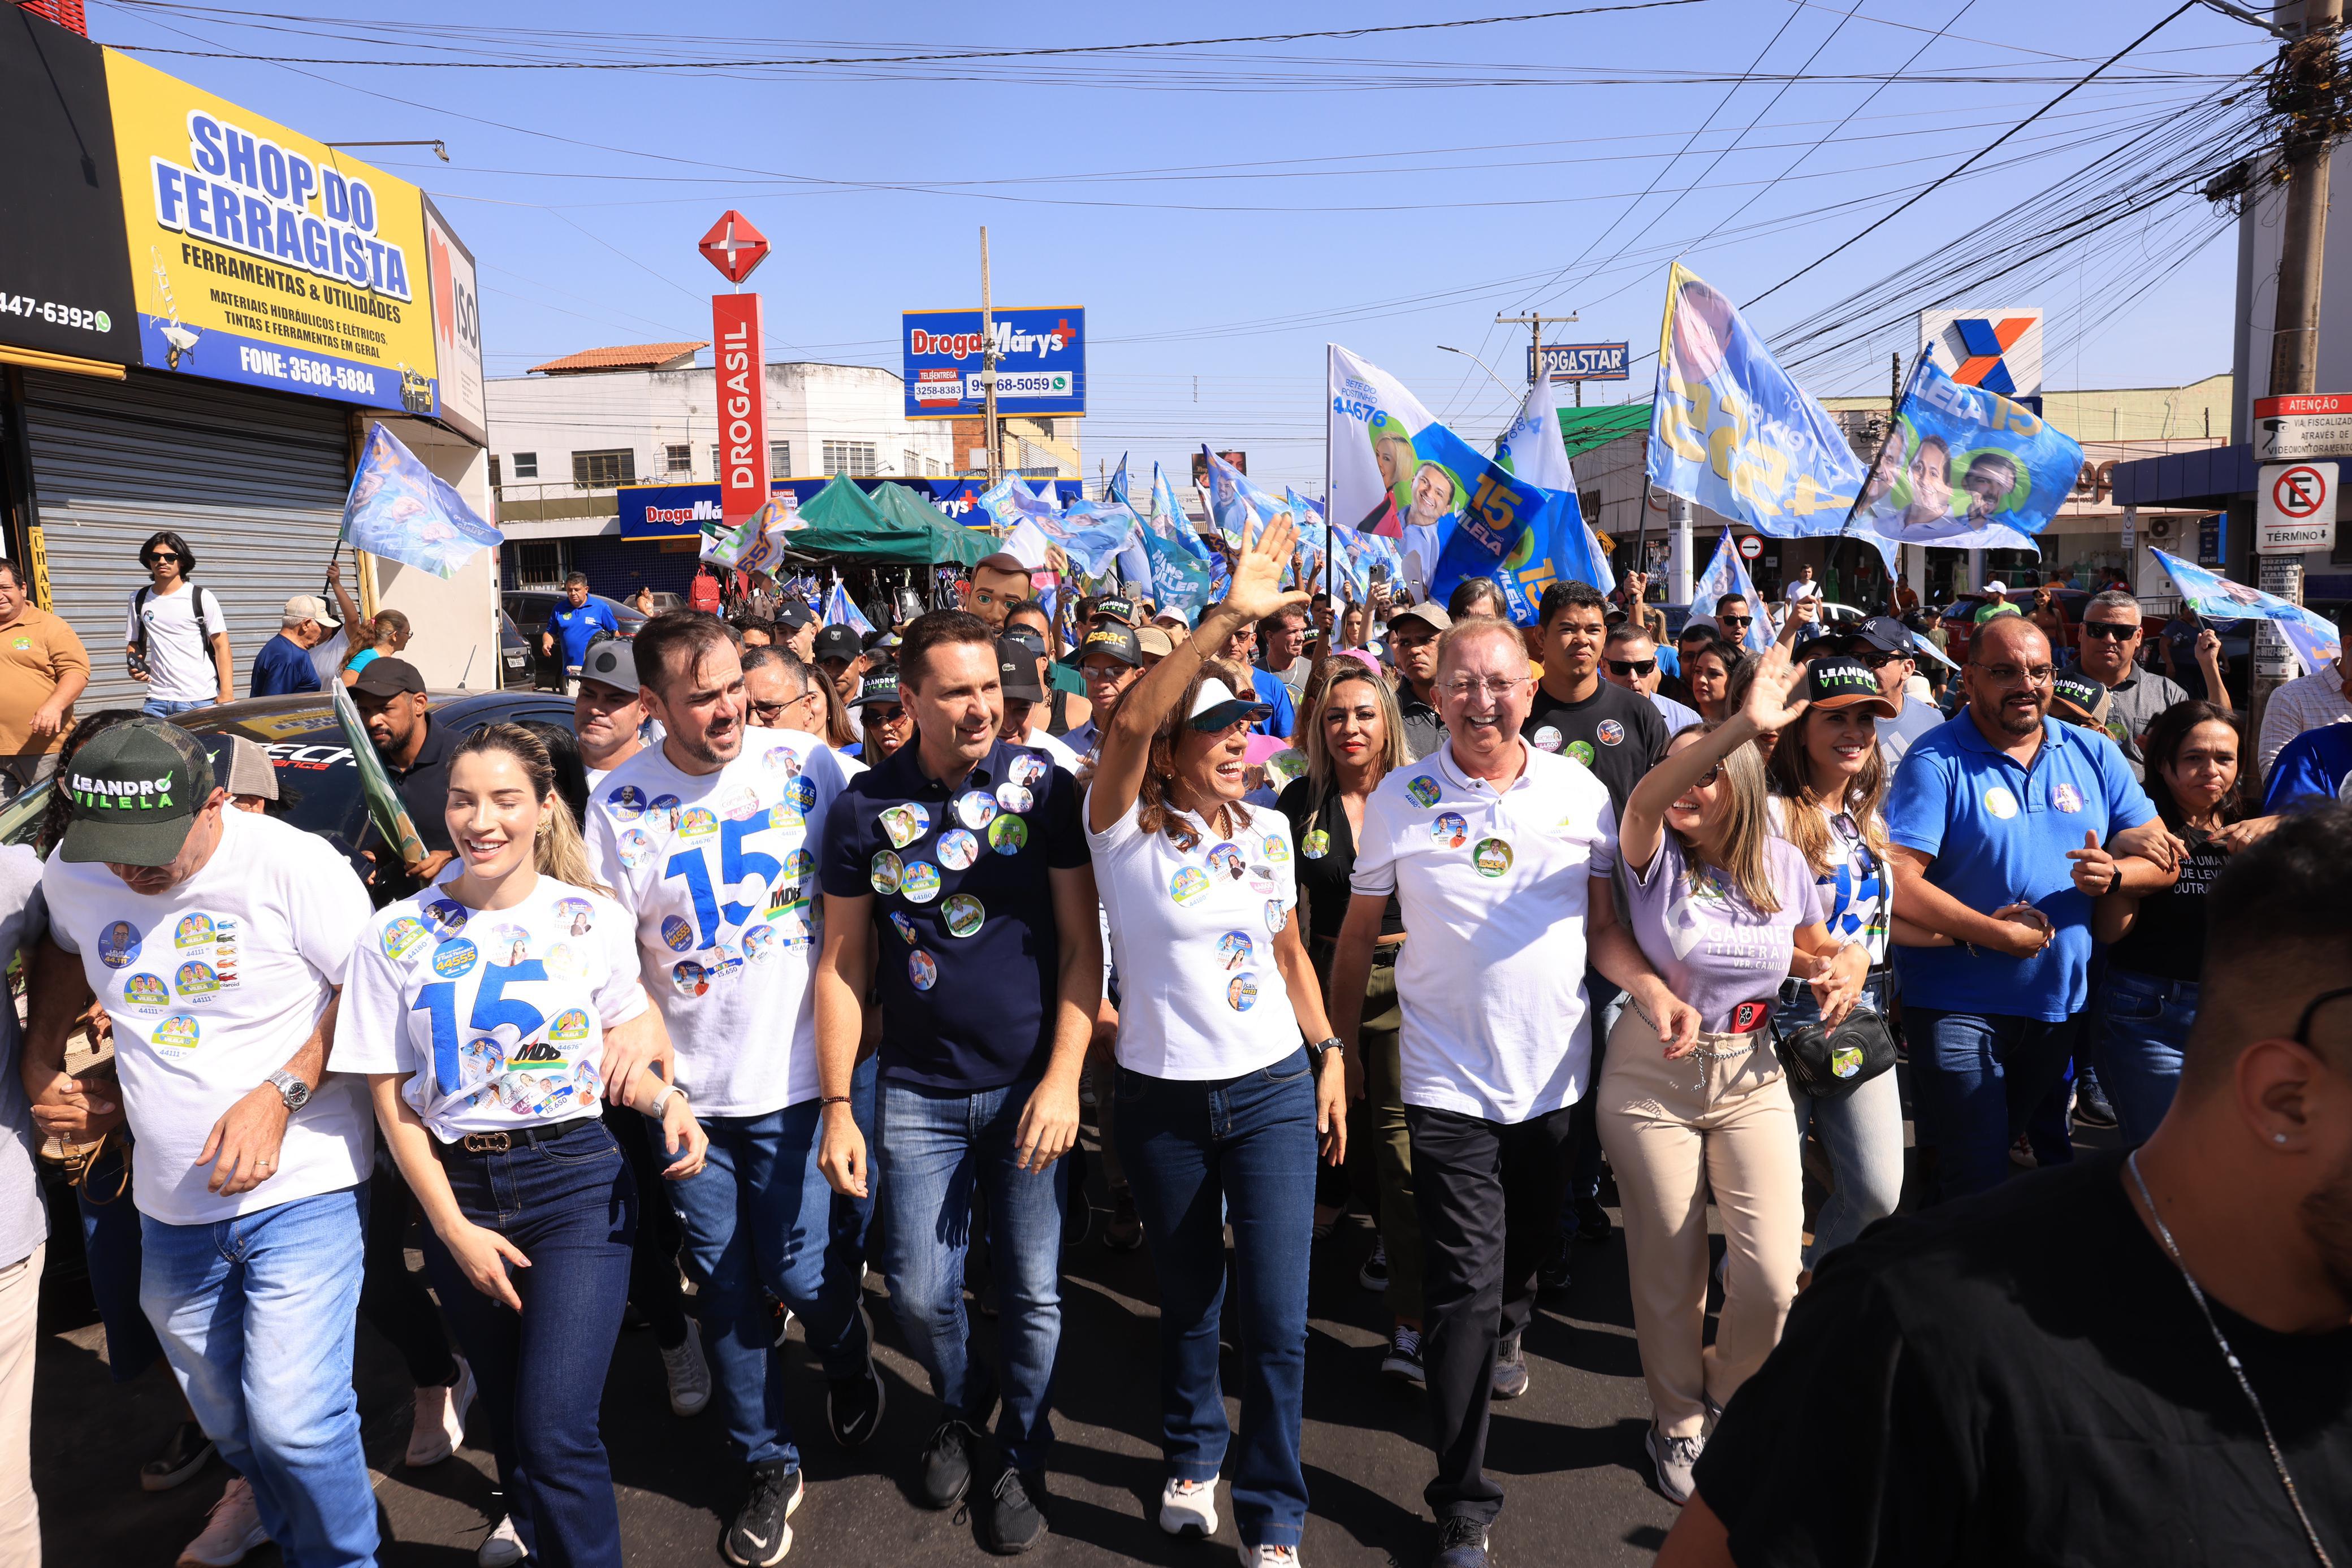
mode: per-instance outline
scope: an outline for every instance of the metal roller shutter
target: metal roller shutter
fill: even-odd
[[[78,712],[143,702],[146,687],[128,676],[122,650],[128,597],[145,583],[136,549],[152,533],[167,528],[184,536],[198,560],[194,580],[215,594],[227,621],[236,695],[247,691],[254,654],[279,628],[287,598],[319,591],[338,539],[350,473],[348,412],[341,405],[221,383],[182,380],[133,370],[122,383],[35,371],[26,373],[26,415],[35,503],[44,538],[53,609],[72,625],[90,653],[93,681]]]

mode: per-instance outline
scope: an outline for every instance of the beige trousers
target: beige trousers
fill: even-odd
[[[1658,1427],[1668,1437],[1698,1437],[1709,1401],[1721,1407],[1777,1343],[1801,1268],[1802,1214],[1801,1174],[1791,1096],[1767,1034],[1700,1034],[1699,1050],[1735,1053],[1718,1061],[1695,1056],[1666,1061],[1657,1032],[1638,1009],[1628,1006],[1610,1038],[1598,1092],[1598,1127],[1622,1194],[1637,1344]],[[1706,1205],[1711,1191],[1727,1236],[1726,1295],[1713,1346],[1703,1348],[1709,1252]]]
[[[22,1260],[0,1270],[0,1568],[41,1568],[42,1551],[37,1500],[31,1484],[29,1443],[37,1342],[37,1322],[39,1289],[47,1248],[45,1243]]]

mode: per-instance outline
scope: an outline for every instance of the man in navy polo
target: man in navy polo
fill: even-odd
[[[2010,1171],[2009,1146],[2075,1050],[2087,998],[2093,896],[2116,887],[2152,886],[2168,839],[2120,752],[2107,737],[2048,717],[2054,672],[2049,641],[2031,622],[2011,615],[1979,626],[1963,673],[1968,709],[1912,744],[1896,773],[1886,812],[1894,858],[1902,864],[1897,901],[1905,918],[1953,939],[1949,947],[1896,947],[1922,1141],[1936,1147],[1940,1196],[1959,1197],[1995,1186]]]
[[[1060,1158],[1076,1143],[1079,1082],[1103,986],[1096,892],[1074,779],[1036,749],[1000,740],[1003,704],[995,632],[982,618],[946,609],[919,616],[905,629],[898,666],[901,695],[917,738],[848,784],[829,815],[820,864],[826,930],[815,983],[823,1124],[818,1163],[836,1191],[862,1197],[878,1176],[884,1257],[894,1308],[945,1409],[922,1458],[919,1491],[933,1508],[951,1508],[971,1488],[978,1427],[1002,1396],[996,1432],[1004,1464],[981,1512],[992,1550],[1024,1552],[1043,1539],[1050,1383],[1059,1335],[1058,1267],[1067,1176]],[[972,1361],[961,1291],[974,1181],[983,1187],[1000,1306],[998,1376]],[[869,973],[881,1000],[879,1138],[869,1153],[848,1101]]]

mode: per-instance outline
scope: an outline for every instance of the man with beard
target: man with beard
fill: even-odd
[[[374,748],[402,798],[427,856],[419,865],[406,870],[387,866],[385,854],[373,852],[395,896],[402,896],[435,880],[455,856],[446,823],[448,766],[459,737],[431,722],[425,684],[420,673],[406,660],[386,656],[372,661],[351,687],[352,699]]]
[[[2321,1563],[2352,1562],[2352,916],[2342,869],[2352,861],[2352,810],[2333,808],[2292,821],[2232,859],[2215,883],[2200,1001],[2177,1097],[2151,1138],[2134,1154],[2105,1153],[1925,1216],[1879,1225],[1825,1268],[1789,1320],[1785,1339],[1730,1404],[1696,1468],[1696,1491],[1658,1559],[1659,1568],[1726,1568],[1733,1563],[2007,1564],[2026,1562]],[[1841,1455],[1841,1483],[1817,1488],[1816,1455]]]

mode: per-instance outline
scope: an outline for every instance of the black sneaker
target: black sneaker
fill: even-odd
[[[174,1489],[194,1476],[215,1455],[216,1447],[195,1421],[180,1422],[159,1454],[142,1467],[141,1484],[143,1490],[158,1492]]]
[[[920,1458],[920,1491],[926,1505],[938,1511],[951,1508],[965,1496],[971,1484],[972,1448],[978,1436],[971,1427],[958,1418],[944,1421],[935,1431]]]
[[[1390,1282],[1391,1273],[1383,1239],[1376,1238],[1373,1250],[1360,1270],[1359,1282],[1367,1291],[1384,1292]]]
[[[830,1380],[827,1408],[828,1422],[835,1442],[845,1449],[863,1446],[877,1432],[886,1406],[886,1391],[877,1368],[870,1355],[861,1375],[843,1379]]]
[[[1515,1399],[1527,1393],[1530,1380],[1519,1338],[1514,1335],[1501,1340],[1497,1347],[1491,1382],[1492,1398],[1498,1400]]]
[[[1486,1526],[1473,1519],[1454,1515],[1440,1521],[1441,1533],[1438,1550],[1433,1560],[1433,1568],[1488,1568],[1488,1533]]]
[[[1543,1292],[1556,1292],[1567,1290],[1571,1282],[1571,1270],[1567,1241],[1563,1238],[1556,1246],[1554,1250],[1539,1267],[1538,1273],[1538,1290]]]
[[[1143,1229],[1130,1189],[1123,1185],[1113,1190],[1113,1214],[1106,1228],[1103,1241],[1108,1249],[1123,1252],[1136,1249],[1143,1241]]]
[[[2116,1114],[2095,1077],[2086,1073],[2078,1082],[2073,1110],[2073,1119],[2078,1124],[2098,1129],[2113,1129],[2119,1124]]]
[[[771,1568],[782,1561],[792,1546],[793,1531],[788,1521],[804,1495],[799,1467],[779,1460],[751,1467],[749,1496],[724,1538],[721,1550],[728,1560],[740,1568]]]
[[[1607,1242],[1612,1232],[1612,1223],[1605,1208],[1595,1196],[1580,1196],[1574,1200],[1573,1208],[1578,1222],[1576,1235],[1579,1239],[1590,1243]]]
[[[1024,1475],[1007,1466],[995,1486],[982,1518],[983,1539],[989,1550],[999,1554],[1019,1554],[1034,1547],[1049,1531],[1043,1507],[1047,1496],[1043,1470]]]

